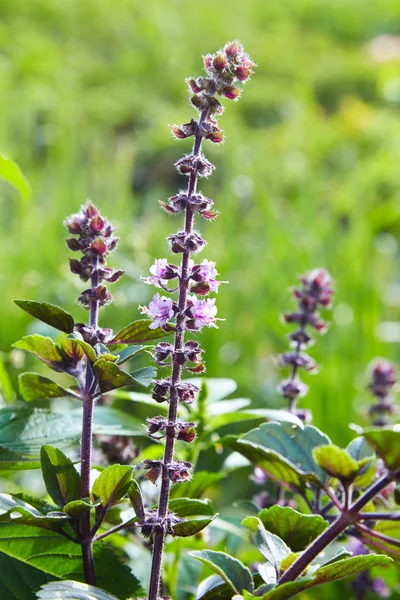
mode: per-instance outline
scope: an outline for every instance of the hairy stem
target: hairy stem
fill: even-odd
[[[181,273],[179,281],[179,297],[178,302],[179,312],[177,317],[174,347],[168,417],[169,423],[175,423],[177,418],[178,400],[177,386],[180,382],[182,367],[176,358],[177,352],[181,351],[184,345],[185,325],[186,318],[184,314],[186,307],[189,284],[188,278],[189,270],[190,250],[185,250],[182,255],[181,268]],[[167,466],[173,461],[175,441],[175,429],[171,427],[166,430],[166,441],[163,462],[164,467],[161,484],[158,509],[158,517],[161,522],[167,515],[170,490],[170,481]],[[162,559],[165,534],[164,527],[159,527],[154,534],[154,541],[149,592],[149,600],[157,600],[160,592]],[[199,156],[202,142],[202,136],[199,130],[208,115],[208,110],[204,110],[201,114],[199,124],[194,140],[192,155]],[[194,170],[189,177],[187,192],[188,199],[196,192],[198,173]],[[188,205],[185,216],[185,232],[189,234],[193,231],[194,214]]]
[[[316,557],[331,543],[342,533],[346,530],[348,526],[355,523],[359,518],[360,511],[388,485],[393,479],[394,475],[388,474],[382,477],[371,486],[348,510],[344,512],[311,544],[281,577],[278,584],[281,584],[296,580]]]
[[[386,535],[362,525],[358,524],[357,523],[356,527],[359,531],[367,536],[366,538],[360,538],[363,540],[368,541],[368,536],[374,538],[379,542],[383,542],[385,544],[389,544],[398,548],[400,548],[400,540]],[[385,550],[384,546],[382,549]]]
[[[94,400],[92,394],[92,390],[94,378],[92,369],[88,361],[86,372],[86,376],[85,387],[83,397],[83,413],[82,434],[81,457],[81,498],[88,498],[90,495],[90,477],[92,457],[92,432],[93,422]],[[90,529],[90,510],[82,515],[80,523],[80,528],[82,551],[82,556],[84,569],[85,579],[88,584],[95,585],[96,579],[93,560],[92,543],[92,537]],[[96,329],[98,325],[98,301],[92,300],[90,308],[90,326]],[[92,289],[98,286],[98,259],[96,258],[94,264],[94,271],[91,279]]]

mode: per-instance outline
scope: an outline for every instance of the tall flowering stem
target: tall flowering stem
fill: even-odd
[[[111,251],[115,249],[118,239],[112,236],[113,227],[107,220],[102,217],[97,209],[90,201],[78,213],[66,219],[65,224],[70,234],[77,236],[67,239],[67,244],[70,250],[81,253],[81,259],[70,259],[70,268],[73,273],[79,275],[80,279],[85,282],[90,281],[90,287],[79,296],[78,302],[89,311],[89,325],[79,323],[75,325],[76,334],[81,335],[84,341],[94,347],[98,344],[105,342],[112,337],[111,330],[101,329],[98,324],[99,309],[112,301],[112,296],[102,281],[113,283],[121,277],[124,271],[116,271],[107,267],[106,258]],[[97,381],[91,365],[87,360],[86,368],[79,379],[81,395],[83,402],[83,413],[81,455],[81,498],[90,498],[90,475],[92,460],[92,433],[94,402],[94,397],[97,390]],[[79,533],[81,544],[85,578],[88,584],[95,585],[96,581],[93,560],[92,545],[93,541],[90,528],[90,511],[82,516]]]
[[[181,380],[183,368],[195,374],[203,372],[205,367],[201,359],[202,350],[197,342],[192,340],[185,341],[185,331],[199,331],[204,326],[217,327],[215,299],[205,298],[209,293],[218,291],[216,264],[205,259],[196,265],[191,257],[201,250],[207,243],[194,228],[194,219],[196,212],[211,221],[218,215],[213,209],[213,202],[197,190],[198,178],[210,176],[215,166],[202,155],[202,143],[205,138],[217,144],[223,141],[223,132],[218,128],[217,118],[223,113],[223,107],[215,96],[220,95],[233,100],[238,99],[241,90],[237,85],[249,78],[255,65],[244,52],[240,42],[234,41],[215,54],[204,57],[206,76],[187,80],[192,94],[191,101],[199,114],[198,120],[192,119],[189,123],[172,127],[172,132],[177,139],[193,137],[192,152],[180,159],[175,165],[179,173],[188,176],[188,187],[161,204],[168,214],[184,213],[184,228],[168,238],[172,253],[182,254],[180,266],[169,264],[167,259],[157,259],[145,281],[167,292],[179,291],[177,302],[166,296],[155,295],[147,308],[142,306],[142,312],[154,320],[151,326],[169,328],[171,319],[176,319],[174,345],[161,341],[154,350],[155,361],[162,366],[171,365],[171,376],[155,382],[153,397],[156,401],[169,403],[168,418],[158,417],[148,420],[148,432],[151,437],[165,437],[165,447],[163,459],[158,461],[145,461],[146,477],[154,482],[161,478],[161,485],[157,515],[148,513],[143,523],[143,529],[152,534],[154,539],[149,600],[158,600],[161,593],[161,573],[164,542],[167,533],[173,533],[172,527],[178,518],[168,511],[170,483],[179,483],[190,478],[191,463],[174,459],[175,438],[190,442],[195,438],[195,427],[193,423],[184,423],[177,420],[178,406],[180,402],[188,404],[193,403],[198,387]],[[169,287],[172,280],[178,281],[175,287]]]
[[[315,361],[303,350],[315,341],[306,329],[310,327],[321,333],[326,332],[327,324],[320,316],[319,311],[320,307],[326,308],[330,307],[333,292],[332,281],[328,273],[323,269],[315,269],[300,277],[301,285],[292,290],[297,303],[297,310],[283,315],[283,320],[287,323],[294,323],[298,326],[296,330],[291,332],[288,336],[292,350],[284,353],[278,357],[280,367],[290,367],[290,376],[279,385],[279,391],[288,401],[288,409],[304,420],[309,420],[308,412],[296,409],[296,401],[307,393],[308,387],[299,379],[298,372],[301,368],[313,373],[318,370]]]
[[[368,388],[375,398],[375,403],[371,405],[368,412],[373,421],[373,426],[385,426],[390,424],[390,418],[395,412],[392,391],[396,384],[396,373],[395,368],[390,362],[380,359],[373,362],[371,370],[371,379]]]

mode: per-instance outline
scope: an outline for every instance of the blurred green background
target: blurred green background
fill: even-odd
[[[348,422],[363,421],[367,402],[365,370],[374,355],[398,360],[400,286],[398,275],[400,223],[400,9],[399,0],[280,0],[216,1],[116,0],[0,0],[0,151],[18,162],[31,183],[32,198],[25,202],[5,183],[0,186],[1,257],[0,348],[13,378],[22,365],[19,353],[8,354],[11,343],[39,326],[10,303],[13,297],[57,302],[83,321],[86,313],[74,303],[83,285],[69,272],[62,220],[89,197],[116,223],[121,241],[113,263],[128,273],[114,288],[115,304],[102,314],[102,324],[116,329],[139,316],[137,305],[148,301],[153,291],[139,281],[156,257],[171,257],[164,238],[179,226],[179,218],[167,217],[157,205],[186,183],[171,166],[190,146],[190,141],[174,142],[167,124],[187,122],[195,114],[188,103],[185,77],[202,74],[202,54],[212,52],[229,40],[239,38],[259,67],[239,103],[228,102],[221,124],[226,133],[226,145],[204,149],[217,168],[214,176],[201,184],[202,191],[214,199],[221,214],[215,223],[199,223],[209,243],[203,256],[216,261],[221,279],[230,281],[217,295],[221,329],[208,331],[201,337],[207,350],[208,376],[237,378],[241,395],[250,397],[260,406],[282,406],[276,387],[280,377],[273,357],[285,349],[287,328],[279,321],[279,313],[294,307],[288,291],[298,273],[324,265],[336,280],[336,296],[331,328],[311,351],[322,367],[318,375],[306,379],[312,386],[305,405],[313,409],[315,425],[323,427],[336,443],[343,444],[351,438]]]

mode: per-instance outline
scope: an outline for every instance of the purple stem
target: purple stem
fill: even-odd
[[[181,272],[179,283],[179,297],[178,302],[179,312],[177,317],[174,346],[168,418],[169,423],[175,423],[177,418],[178,400],[177,386],[180,382],[182,367],[175,358],[177,353],[181,351],[184,345],[185,325],[185,312],[189,284],[188,275],[190,255],[190,251],[184,250],[182,255]],[[163,521],[167,515],[170,490],[170,481],[167,466],[173,461],[175,441],[175,428],[169,426],[166,431],[166,441],[163,462],[163,470],[159,500],[158,513],[158,521]],[[158,527],[155,532],[152,559],[152,566],[148,600],[158,600],[161,586],[161,571],[165,531],[163,527]],[[200,132],[200,127],[207,118],[208,114],[208,108],[201,113],[192,151],[192,156],[199,156],[202,142],[202,136]],[[194,214],[191,208],[187,205],[185,217],[185,232],[189,234],[193,231]],[[197,172],[193,171],[190,176],[188,184],[187,197],[190,198],[196,191],[198,177]]]
[[[348,510],[343,512],[301,555],[282,576],[277,583],[279,585],[296,580],[303,572],[310,563],[332,542],[351,525],[355,523],[359,518],[359,514],[362,509],[386,487],[390,484],[394,477],[394,474],[387,474],[382,477],[373,484]]]
[[[92,369],[88,361],[86,372],[86,378],[83,396],[83,416],[82,431],[81,454],[81,497],[86,498],[90,497],[90,477],[92,457],[92,435],[93,421],[94,399],[92,393],[94,378]],[[93,540],[90,528],[90,510],[82,515],[80,525],[82,555],[85,579],[88,584],[92,585],[96,585],[96,579],[93,559],[92,544]],[[90,326],[96,329],[98,325],[98,314],[99,306],[97,300],[92,300],[90,307]],[[99,284],[98,269],[98,259],[96,256],[93,266],[94,270],[91,279],[92,290]]]

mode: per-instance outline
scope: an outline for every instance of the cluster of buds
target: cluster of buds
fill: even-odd
[[[371,379],[368,388],[376,399],[375,403],[371,405],[368,412],[370,417],[373,418],[373,425],[378,426],[386,426],[389,422],[388,416],[394,415],[394,410],[392,392],[396,382],[396,374],[394,366],[386,360],[378,360],[374,362],[371,371]]]
[[[315,361],[307,354],[303,350],[313,342],[313,337],[306,331],[307,325],[321,333],[326,331],[327,325],[321,318],[319,312],[320,307],[326,308],[330,307],[333,292],[332,281],[328,273],[322,269],[316,269],[301,277],[301,286],[297,287],[292,290],[297,303],[297,311],[290,313],[284,314],[283,318],[286,323],[296,323],[299,327],[288,336],[292,350],[284,353],[277,358],[281,368],[288,367],[292,370],[289,378],[281,382],[278,388],[280,392],[289,402],[289,410],[293,411],[296,400],[304,396],[309,388],[298,378],[298,370],[303,369],[315,374],[317,369]],[[303,411],[296,411],[300,418],[307,419],[307,413]]]
[[[169,198],[167,202],[160,202],[161,207],[169,214],[177,214],[189,208],[194,213],[198,213],[208,220],[213,220],[218,216],[218,212],[212,209],[214,204],[212,200],[199,193],[188,196],[186,192],[181,189],[178,194]]]
[[[83,256],[79,259],[70,259],[70,268],[73,273],[78,275],[84,283],[89,280],[93,283],[90,288],[83,291],[78,300],[86,309],[90,308],[92,302],[96,301],[99,306],[104,306],[112,301],[112,296],[102,282],[115,283],[122,275],[124,271],[108,268],[106,262],[107,256],[117,247],[118,239],[113,236],[113,227],[109,221],[100,215],[99,211],[91,202],[87,202],[78,213],[67,218],[65,224],[70,234],[77,236],[66,240],[69,249],[75,252],[80,252]]]
[[[171,422],[167,419],[160,416],[147,419],[147,426],[146,430],[149,436],[154,439],[159,440],[165,437],[168,431],[173,431],[177,440],[181,440],[189,443],[193,441],[196,436],[195,429],[195,423],[191,422]]]
[[[139,450],[131,444],[132,442],[129,437],[116,435],[103,439],[100,443],[100,447],[108,464],[115,464],[130,465],[139,454]]]
[[[159,517],[157,510],[151,509],[145,512],[145,517],[138,523],[141,528],[142,537],[149,538],[155,531],[160,530],[171,535],[175,535],[174,526],[183,521],[183,519],[179,517],[170,511],[169,510],[165,517]]]
[[[155,483],[162,475],[164,469],[166,469],[169,478],[172,483],[181,483],[191,479],[191,471],[192,465],[190,462],[181,460],[173,461],[165,466],[162,460],[153,460],[147,459],[142,462],[146,471],[145,477],[153,483]]]
[[[157,403],[167,402],[171,399],[172,393],[172,388],[176,393],[178,402],[184,403],[188,405],[193,403],[195,399],[195,393],[199,391],[199,389],[196,385],[186,382],[180,382],[175,385],[172,384],[171,378],[167,378],[160,380],[155,380],[152,396]]]

